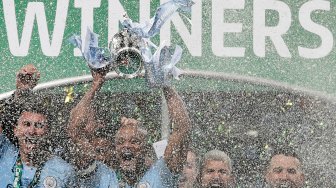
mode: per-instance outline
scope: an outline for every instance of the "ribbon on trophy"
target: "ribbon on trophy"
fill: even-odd
[[[175,66],[180,61],[182,54],[182,48],[178,45],[177,44],[174,53],[171,52],[173,52],[173,48],[169,46],[163,45],[157,49],[157,50],[149,61],[145,63],[146,76],[147,82],[150,87],[158,87],[169,86],[173,83],[171,83],[171,78],[179,79],[179,75],[183,72]]]
[[[98,35],[94,33],[88,28],[84,44],[79,36],[75,35],[68,40],[76,47],[80,49],[84,58],[91,69],[99,69],[110,65],[119,75],[129,78],[132,78],[136,76],[140,73],[143,66],[145,67],[146,76],[149,86],[154,87],[171,86],[171,78],[173,77],[177,79],[182,72],[175,66],[181,58],[182,52],[182,48],[177,45],[174,53],[172,53],[173,49],[170,47],[161,45],[159,48],[149,40],[157,34],[158,34],[164,23],[170,19],[173,14],[177,12],[184,13],[191,12],[191,6],[195,3],[190,0],[171,0],[159,6],[153,18],[142,24],[134,22],[125,14],[122,24],[124,29],[113,36],[108,49],[98,47]],[[152,54],[152,49],[156,50],[154,54]]]
[[[135,23],[130,19],[126,16],[125,15],[125,19],[122,24],[124,27],[135,33],[139,36],[143,38],[149,38],[153,37],[157,34],[158,34],[161,28],[164,24],[174,13],[179,12],[181,13],[186,12],[191,12],[191,7],[194,3],[193,1],[189,0],[171,0],[159,6],[153,18],[143,24]]]
[[[149,40],[157,34],[158,34],[161,28],[167,20],[169,20],[172,15],[177,12],[191,12],[191,6],[195,3],[190,0],[171,0],[161,5],[157,10],[154,17],[148,21],[143,24],[135,23],[129,18],[125,15],[125,19],[122,24],[125,28],[136,34],[142,38],[143,43],[140,49],[144,62],[147,82],[150,87],[156,87],[171,86],[171,78],[179,79],[179,75],[183,72],[177,68],[176,65],[180,60],[182,55],[182,48],[177,45],[173,54],[172,53],[172,47],[162,45],[158,47]],[[156,49],[156,50],[153,56],[152,51],[151,47]]]
[[[110,64],[112,59],[110,52],[106,49],[98,47],[98,37],[100,36],[91,31],[91,29],[87,28],[87,31],[84,46],[83,44],[80,36],[76,35],[74,35],[70,38],[68,39],[70,43],[81,50],[83,56],[87,63],[90,68],[94,69],[98,69],[103,68]]]

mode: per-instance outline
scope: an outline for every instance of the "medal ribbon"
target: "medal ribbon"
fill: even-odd
[[[19,156],[15,164],[14,169],[15,170],[13,186],[15,188],[21,188],[21,181],[23,170],[23,165],[20,156]],[[40,178],[41,170],[43,165],[41,165],[37,170],[32,181],[29,185],[28,188],[32,188],[33,187],[38,183],[38,179]]]
[[[15,173],[13,185],[14,188],[20,188],[21,186],[21,180],[23,168],[23,163],[22,165],[21,159],[22,158],[18,157],[17,161],[16,161],[14,169],[15,171]]]

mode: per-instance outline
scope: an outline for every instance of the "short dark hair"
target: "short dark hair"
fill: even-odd
[[[53,104],[52,96],[47,94],[37,93],[32,93],[14,100],[14,95],[4,101],[4,103],[2,107],[2,111],[0,117],[0,123],[3,129],[3,132],[10,141],[15,145],[17,145],[17,140],[14,135],[14,127],[17,126],[18,120],[23,112],[32,112],[42,114],[46,117],[48,124],[54,121],[53,118],[55,117],[54,112],[58,111],[53,108],[58,105]]]
[[[274,149],[271,155],[270,159],[276,155],[283,155],[292,157],[296,158],[300,161],[302,160],[296,152],[294,148],[289,146],[282,146],[284,147],[279,147]]]
[[[29,100],[25,101],[26,102],[22,104],[20,116],[24,112],[30,112],[45,115],[48,123],[53,122],[54,113],[57,112],[53,109],[53,105],[54,105],[51,97],[49,96],[43,96],[39,94],[37,94],[29,97]]]
[[[302,161],[301,157],[297,154],[295,148],[290,146],[276,146],[271,152],[271,154],[269,156],[267,161],[266,162],[264,170],[267,171],[271,161],[274,156],[278,155],[282,155],[295,158],[302,162]]]

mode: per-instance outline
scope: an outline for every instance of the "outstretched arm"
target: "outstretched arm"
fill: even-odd
[[[190,137],[189,139],[189,134],[191,130],[191,124],[188,113],[185,107],[184,103],[181,98],[178,94],[175,89],[166,86],[163,90],[167,102],[169,113],[169,115],[173,125],[173,130],[171,135],[170,135],[167,148],[166,148],[164,156],[167,163],[168,167],[172,173],[179,173],[182,169],[183,165],[186,160],[187,154],[187,150],[189,143]]]
[[[96,72],[92,71],[93,80],[91,88],[87,91],[76,107],[72,109],[70,114],[68,130],[68,134],[74,143],[79,141],[84,142],[88,144],[89,138],[96,128],[97,129],[100,125],[95,118],[95,112],[91,105],[94,98],[96,94],[102,86],[105,78],[106,72]]]

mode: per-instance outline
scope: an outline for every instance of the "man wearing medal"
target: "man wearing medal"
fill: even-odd
[[[27,65],[21,69],[17,75],[17,89],[13,95],[2,108],[1,119],[1,125],[4,133],[0,133],[0,187],[12,187],[16,188],[27,187],[65,187],[71,183],[72,178],[73,168],[61,158],[52,156],[49,150],[50,145],[49,141],[50,125],[53,121],[51,112],[49,99],[29,92],[37,83],[39,77],[39,73],[33,65]]]
[[[186,158],[189,140],[189,133],[191,126],[187,111],[182,100],[176,91],[171,87],[167,86],[163,86],[163,92],[167,101],[170,118],[174,126],[172,133],[169,139],[168,144],[165,150],[164,157],[158,160],[149,168],[145,162],[148,150],[147,139],[147,132],[142,126],[140,122],[134,119],[123,117],[121,119],[121,126],[118,130],[115,136],[116,160],[120,166],[109,176],[113,179],[104,179],[104,183],[109,182],[109,187],[154,187],[158,188],[163,187],[171,187],[175,185],[174,176],[180,173]],[[69,123],[68,132],[73,141],[79,143],[86,139],[85,144],[92,146],[92,151],[94,147],[89,139],[97,129],[105,126],[102,122],[98,122],[94,117],[95,113],[91,106],[92,101],[96,94],[103,84],[105,79],[106,71],[102,71],[92,70],[93,80],[92,86],[78,104],[71,112]]]

